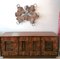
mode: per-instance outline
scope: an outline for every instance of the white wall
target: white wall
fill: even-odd
[[[60,0],[0,0],[0,32],[13,31],[52,31],[56,33],[58,33],[58,20],[59,6],[59,2]],[[24,7],[25,5],[29,5],[34,4],[36,3],[37,5],[37,13],[40,14],[41,17],[38,19],[37,20],[35,26],[32,26],[29,21],[24,22],[20,24],[16,24],[17,20],[16,21],[15,13],[17,10],[16,5],[19,4]]]

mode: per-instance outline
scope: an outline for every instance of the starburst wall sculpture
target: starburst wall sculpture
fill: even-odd
[[[25,20],[30,21],[33,25],[35,22],[35,20],[39,18],[39,15],[34,11],[36,11],[36,7],[35,9],[36,5],[32,5],[30,6],[26,5],[25,8],[21,7],[18,3],[17,8],[17,12],[15,14],[16,18],[18,22],[19,23],[23,22]]]

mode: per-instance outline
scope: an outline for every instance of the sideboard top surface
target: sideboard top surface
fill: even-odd
[[[3,32],[5,33],[0,33],[0,36],[57,36],[57,34],[53,32]]]

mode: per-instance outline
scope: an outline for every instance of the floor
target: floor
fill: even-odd
[[[60,59],[60,56],[56,58],[3,58],[6,59]]]
[[[60,59],[60,56],[59,56],[55,58],[6,58],[0,57],[0,59]]]

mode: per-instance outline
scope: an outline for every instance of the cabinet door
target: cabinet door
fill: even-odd
[[[29,47],[28,49],[29,46],[28,37],[23,37],[25,36],[19,38],[19,45],[18,43],[19,47],[19,55],[22,56],[28,56],[29,54]]]
[[[53,56],[57,55],[58,51],[58,41],[57,37],[41,37],[41,50],[42,54],[40,55],[49,56]]]
[[[2,56],[6,56],[4,57],[8,56],[6,57],[11,56],[16,56],[18,53],[18,41],[16,37],[3,37],[2,36],[1,41],[2,45],[1,43],[2,49]]]
[[[40,37],[31,36],[30,38],[29,36],[29,46],[30,56],[39,56],[40,54],[40,48],[41,50],[40,43]]]

